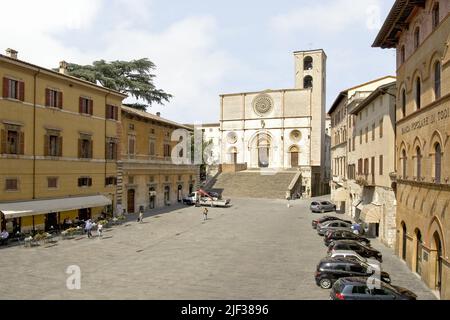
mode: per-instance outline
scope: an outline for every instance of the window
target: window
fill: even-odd
[[[135,128],[134,124],[129,124],[128,128],[130,129],[128,130],[133,130],[131,131],[135,130]]]
[[[383,175],[383,155],[380,155],[379,158],[379,175]]]
[[[403,89],[401,95],[401,102],[402,112],[402,116],[405,117],[406,115],[406,91],[407,90]]]
[[[182,176],[180,175],[178,175],[178,181],[182,181]]]
[[[80,97],[79,100],[79,113],[93,115],[93,100],[86,98]]]
[[[421,106],[421,80],[419,77],[416,79],[415,86],[415,95],[416,109],[419,110],[420,110]]]
[[[165,176],[165,182],[168,182],[169,180],[169,176]]]
[[[92,178],[88,177],[82,177],[78,179],[78,186],[81,187],[91,187],[92,185]]]
[[[369,174],[369,159],[367,158],[365,159],[364,160],[364,174],[367,175]]]
[[[79,158],[86,159],[91,159],[93,156],[93,145],[92,138],[88,136],[82,136],[79,140]]]
[[[17,191],[18,189],[18,179],[6,179],[5,182],[5,187],[6,191]]]
[[[363,138],[363,133],[361,128],[360,132],[359,137],[360,135],[360,144],[362,144]]]
[[[363,159],[359,159],[358,162],[358,175],[362,175],[363,171]]]
[[[422,158],[421,151],[419,147],[417,147],[416,150],[416,167],[417,181],[421,181],[422,174],[421,172],[422,164],[421,162]]]
[[[375,124],[372,124],[372,141],[375,141]],[[381,126],[380,129],[381,131]]]
[[[170,157],[171,155],[170,144],[164,144],[164,157]]]
[[[135,137],[133,136],[129,136],[128,139],[128,155],[135,155],[136,152],[135,147]]]
[[[128,183],[130,184],[134,184],[134,176],[129,176],[128,179]]]
[[[106,159],[109,160],[117,160],[117,143],[115,139],[108,139],[106,145]]]
[[[381,119],[379,123],[379,134],[380,138],[383,138],[383,133],[384,129],[383,131],[384,123],[384,118],[381,118]]]
[[[313,78],[310,76],[306,76],[304,79],[304,89],[309,89],[313,87]]]
[[[155,156],[155,140],[151,139],[149,143],[149,155],[151,156]]]
[[[434,66],[434,87],[435,99],[439,99],[441,96],[441,66],[440,62],[436,62]]]
[[[406,58],[405,45],[402,45],[400,52],[400,61],[402,65],[406,60]]]
[[[56,177],[48,177],[47,180],[48,188],[50,189],[54,189],[58,188],[58,178]]]
[[[117,178],[113,176],[111,177],[109,177],[105,178],[105,186],[110,186],[117,185]]]
[[[118,120],[118,107],[116,106],[110,105],[106,105],[106,119],[114,120]]]
[[[306,58],[305,56],[304,63],[304,70],[312,70],[313,68],[313,58],[309,56],[307,56]]]
[[[355,144],[356,138],[354,135],[352,143],[352,147],[353,151],[357,150],[355,148]]]
[[[402,159],[401,157],[402,165],[402,173],[403,179],[406,179],[407,175],[407,159],[406,150],[403,150],[402,153]]]
[[[62,92],[59,92],[55,90],[50,89],[46,89],[46,98],[45,96],[46,105],[47,107],[60,108],[61,110],[63,101],[63,96]]]
[[[63,156],[62,155],[62,137],[60,137],[59,133],[53,132],[48,132],[44,139],[45,139],[44,144],[44,156],[59,157]]]
[[[432,12],[432,22],[433,30],[435,30],[438,26],[440,22],[440,17],[439,2],[436,2],[434,6]]]
[[[6,78],[3,78],[3,97],[5,98],[14,99],[22,101],[24,101],[24,99],[25,87],[24,82],[10,79]]]
[[[442,151],[441,147],[439,143],[438,142],[435,146],[435,183],[441,183],[441,163]]]
[[[420,45],[420,29],[421,28],[417,27],[414,32],[414,48],[417,50]]]
[[[366,127],[365,132],[365,142],[368,143],[368,127]]]

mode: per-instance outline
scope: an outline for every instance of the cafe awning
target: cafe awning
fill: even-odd
[[[337,188],[332,194],[332,198],[331,196],[332,201],[338,202],[342,202],[347,200],[347,190],[344,188]]]
[[[360,220],[364,221],[366,223],[379,223],[381,219],[381,206],[378,206],[374,204],[366,204],[360,214]]]
[[[101,207],[112,204],[112,200],[102,195],[98,195],[96,196],[73,197],[57,199],[41,200],[7,203],[0,203],[0,211],[4,214],[6,219],[18,218],[20,217],[33,216],[55,212],[60,212],[83,209],[90,208]]]

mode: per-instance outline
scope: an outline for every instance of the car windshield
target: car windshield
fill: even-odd
[[[322,205],[328,205],[331,203],[327,202],[321,202]]]
[[[316,202],[312,202],[311,205],[314,206],[319,204]]]

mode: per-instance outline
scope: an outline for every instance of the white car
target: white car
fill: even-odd
[[[381,264],[380,262],[375,259],[369,258],[365,258],[353,251],[349,250],[332,250],[328,255],[332,258],[348,258],[355,259],[372,267],[377,270],[378,270],[382,271]]]

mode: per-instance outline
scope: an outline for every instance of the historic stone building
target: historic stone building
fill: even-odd
[[[396,48],[397,54],[397,106],[396,110],[397,206],[397,253],[407,264],[432,289],[443,299],[450,299],[450,163],[450,41],[450,0],[431,1],[417,1],[397,0],[387,18],[374,43],[373,47]]]
[[[61,63],[60,73],[19,60],[16,51],[8,50],[8,56],[0,55],[0,81],[3,88],[0,99],[0,133],[1,137],[0,154],[0,219],[1,229],[5,228],[11,233],[56,229],[67,218],[73,219],[78,216],[82,219],[93,218],[100,215],[106,208],[110,213],[117,202],[116,186],[117,156],[116,152],[119,139],[120,107],[125,95],[70,76],[66,75],[66,63]]]
[[[295,85],[294,89],[269,90],[258,92],[247,92],[221,95],[221,144],[222,163],[235,165],[238,170],[246,169],[278,172],[285,170],[297,170],[301,172],[303,188],[306,194],[316,196],[322,194],[325,189],[325,127],[326,63],[327,57],[323,50],[295,52]]]
[[[147,211],[181,202],[183,197],[192,192],[198,187],[199,177],[199,166],[174,161],[173,152],[174,148],[181,142],[180,138],[184,135],[174,134],[175,129],[191,134],[193,129],[153,114],[122,106],[121,147],[121,159],[118,172],[118,192],[121,196],[122,209],[129,213],[135,213],[141,209]],[[190,152],[185,149],[190,148],[190,138],[188,144],[181,148],[176,155],[185,158]]]

